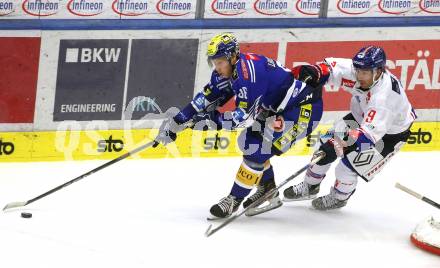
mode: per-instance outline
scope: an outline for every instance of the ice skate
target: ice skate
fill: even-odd
[[[233,195],[229,195],[226,197],[221,199],[218,204],[213,205],[210,210],[210,215],[208,216],[208,220],[212,220],[228,218],[229,217],[237,211],[243,199],[238,199],[234,196]]]
[[[312,205],[315,209],[324,211],[326,210],[330,210],[339,208],[343,207],[347,204],[347,200],[340,200],[335,197],[335,191],[333,187],[332,186],[330,193],[327,195],[317,198],[312,201]]]
[[[311,185],[303,181],[297,185],[291,186],[284,190],[284,196],[283,201],[286,202],[296,201],[309,200],[316,198],[320,188],[319,184],[315,185]]]
[[[245,214],[247,216],[253,216],[264,213],[282,206],[282,202],[279,197],[279,192],[275,190],[274,194],[265,200],[261,200],[254,204],[254,207],[249,209]],[[257,190],[253,195],[246,199],[247,200],[243,203],[243,207],[246,208],[262,197],[267,193],[272,190],[276,188],[275,184],[276,183],[272,180],[258,185]],[[264,205],[261,208],[260,205]],[[268,204],[265,203],[268,202]]]

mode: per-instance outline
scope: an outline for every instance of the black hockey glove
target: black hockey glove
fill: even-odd
[[[294,68],[293,71],[295,78],[296,79],[301,81],[315,88],[319,85],[319,79],[320,75],[317,68],[311,65],[301,65]]]
[[[328,140],[319,147],[319,150],[324,152],[325,153],[325,157],[318,162],[316,163],[319,165],[326,165],[333,162],[337,159],[337,156],[336,151],[333,144],[333,138],[332,138]]]
[[[301,65],[294,68],[293,68],[292,72],[295,78],[296,79],[301,81],[315,88],[322,86],[327,80],[329,76],[330,72],[328,65],[325,63],[317,63],[319,64],[311,65]]]

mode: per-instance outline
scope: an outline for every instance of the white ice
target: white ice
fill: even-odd
[[[124,267],[339,267],[386,267],[431,268],[440,267],[440,257],[422,251],[410,244],[409,237],[416,225],[428,216],[440,214],[437,209],[395,188],[396,181],[440,203],[440,179],[439,175],[440,153],[403,153],[398,154],[371,183],[359,182],[357,190],[347,206],[338,211],[322,212],[311,209],[310,201],[287,203],[279,209],[251,218],[244,216],[208,238],[203,235],[208,225],[206,219],[210,206],[228,194],[241,158],[213,158],[138,160],[124,160],[23,208],[0,213],[0,268],[29,267],[35,268]],[[90,170],[103,163],[103,161],[81,161],[75,162],[31,163],[0,163],[0,207],[14,201],[25,201]],[[310,157],[277,157],[272,160],[279,183],[307,163]],[[334,181],[334,171],[328,174],[320,193],[325,195]],[[24,211],[33,213],[33,219],[24,219],[19,216]],[[302,181],[301,175],[291,183]]]

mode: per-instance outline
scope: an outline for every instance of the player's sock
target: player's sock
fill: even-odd
[[[269,191],[276,187],[276,185],[274,179],[274,174],[272,166],[268,166],[270,167],[268,169],[264,170],[263,175],[257,188],[256,192],[251,196],[247,198],[243,204],[244,209],[257,200]],[[276,195],[277,197],[278,195],[278,191]]]
[[[244,159],[237,173],[236,178],[230,193],[232,195],[239,199],[243,199],[250,193],[254,186],[259,184],[262,177],[263,176],[264,164],[255,163]]]

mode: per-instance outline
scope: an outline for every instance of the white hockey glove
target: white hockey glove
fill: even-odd
[[[153,146],[154,148],[158,146],[159,144],[163,144],[164,146],[170,143],[175,141],[177,137],[177,132],[179,132],[179,125],[175,122],[173,118],[166,118],[162,123],[159,129],[159,132],[155,139],[155,142]]]

